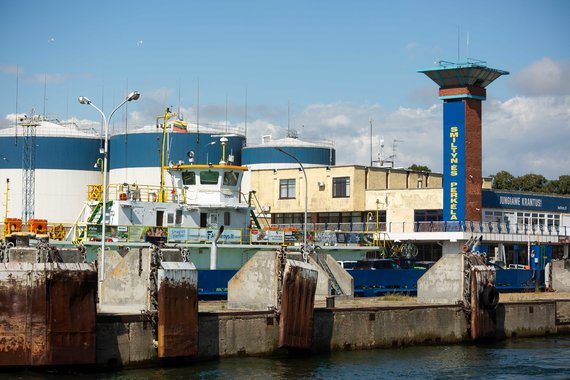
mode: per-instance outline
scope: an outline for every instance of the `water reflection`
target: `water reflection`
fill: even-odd
[[[169,380],[174,379],[224,380],[237,379],[321,379],[325,380],[346,379],[480,379],[570,379],[570,336],[562,336],[540,339],[520,339],[492,344],[419,347],[362,351],[354,351],[290,358],[285,356],[257,358],[235,358],[199,363],[182,367],[150,369],[138,369],[99,374],[81,374],[82,379],[140,380],[145,379]],[[59,379],[61,375],[27,371],[0,375],[0,379],[8,378],[35,379]]]

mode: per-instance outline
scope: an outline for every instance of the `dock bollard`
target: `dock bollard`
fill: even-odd
[[[327,296],[326,299],[326,308],[335,308],[335,297],[333,296]]]

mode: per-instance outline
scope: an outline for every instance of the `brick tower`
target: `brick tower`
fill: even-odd
[[[443,100],[443,186],[444,192],[443,215],[444,221],[481,221],[482,191],[482,101],[486,99],[486,87],[500,76],[509,74],[508,72],[487,67],[484,62],[453,63],[440,61],[440,67],[417,71],[425,74],[439,86],[439,98]]]

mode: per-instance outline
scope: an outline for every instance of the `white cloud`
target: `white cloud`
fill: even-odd
[[[334,140],[337,153],[337,164],[349,164],[370,165],[370,117],[373,125],[372,148],[373,160],[377,160],[381,149],[379,139],[384,138],[384,158],[396,154],[395,167],[408,167],[413,164],[425,165],[437,172],[442,172],[443,120],[442,106],[438,104],[425,108],[401,108],[389,113],[379,105],[359,105],[346,103],[313,105],[306,107],[296,119],[295,129],[300,129],[300,139],[327,139]],[[570,135],[570,96],[560,97],[518,97],[505,101],[489,100],[483,103],[483,175],[490,175],[505,170],[516,176],[532,173],[542,174],[549,179],[556,179],[561,175],[570,174],[570,158],[567,139]],[[269,120],[259,119],[249,123],[248,136],[253,143],[258,143],[262,134],[271,134],[275,137],[284,137],[286,129]],[[349,125],[332,121],[350,121]],[[393,141],[397,139],[394,152]]]
[[[145,91],[144,96],[144,98],[150,99],[164,104],[168,102],[166,101],[171,97],[173,93],[173,89],[171,88],[160,88],[153,90],[149,91]]]
[[[517,97],[504,102],[494,101],[484,104],[483,121],[483,171],[484,175],[493,174],[500,170],[505,170],[516,176],[532,173],[544,175],[547,179],[555,179],[561,175],[570,174],[570,155],[568,155],[568,137],[570,137],[570,96],[555,97],[551,96],[542,97]]]
[[[442,106],[439,102],[430,106],[413,108],[401,107],[394,111],[386,110],[381,104],[359,104],[347,103],[315,104],[309,105],[292,114],[290,128],[298,131],[301,139],[333,140],[335,144],[337,164],[370,165],[370,147],[372,142],[372,160],[378,160],[381,149],[380,140],[384,139],[383,158],[396,154],[394,166],[406,168],[413,164],[426,165],[434,171],[442,172],[442,121],[443,115]],[[562,175],[570,174],[570,155],[568,151],[568,139],[570,135],[570,95],[564,96],[521,96],[503,101],[490,99],[483,103],[483,175],[489,175],[505,170],[516,176],[532,173],[542,174],[549,179],[555,179]],[[249,144],[259,144],[263,135],[271,135],[275,138],[285,137],[287,130],[287,110],[260,105],[250,107],[248,114],[247,136]],[[128,109],[128,120],[130,128],[139,128],[145,125],[154,125],[157,116],[164,112],[163,102],[154,99],[164,96],[158,91],[153,94],[148,93]],[[200,108],[200,125],[222,127],[225,123],[225,105]],[[243,108],[229,106],[229,127],[244,130]],[[100,121],[93,116],[93,120],[81,119],[71,119],[82,128],[101,130]],[[196,122],[196,109],[190,106],[180,108],[186,121]],[[15,114],[8,114],[5,119],[13,122]],[[370,137],[370,120],[372,120],[372,141]],[[395,152],[392,146],[396,139]]]
[[[556,61],[547,57],[538,61],[523,69],[512,77],[509,82],[514,89],[522,95],[534,96],[547,95],[566,95],[570,94],[570,89],[568,85],[570,82],[570,61]]]
[[[68,81],[79,80],[88,80],[93,78],[93,74],[89,73],[38,73],[31,76],[31,82],[39,84],[44,84],[44,82],[48,84],[60,84],[64,83]]]
[[[23,70],[21,66],[16,65],[0,64],[0,73],[11,74],[22,74],[23,72]]]
[[[413,50],[418,48],[418,43],[416,42],[411,42],[407,44],[406,44],[405,48],[407,49],[405,50]]]

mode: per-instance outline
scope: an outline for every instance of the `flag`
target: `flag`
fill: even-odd
[[[173,130],[174,132],[178,132],[187,133],[187,129],[188,123],[184,121],[180,120],[176,120],[173,124]]]

